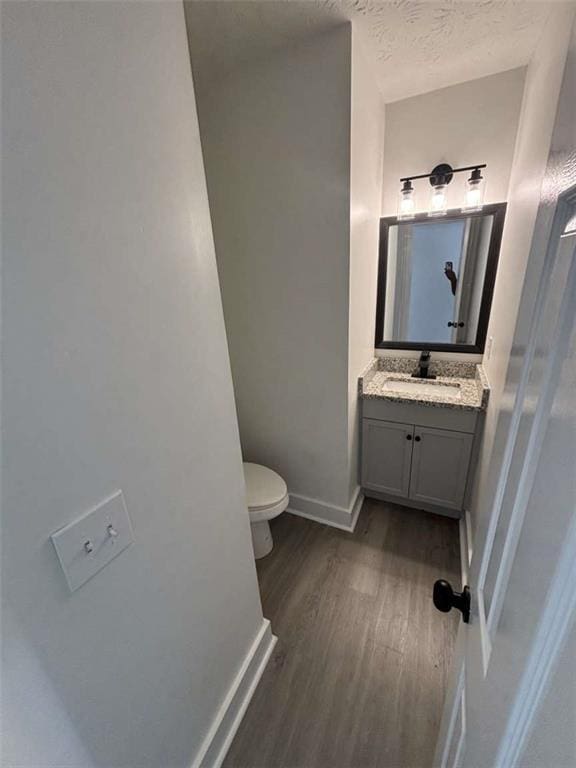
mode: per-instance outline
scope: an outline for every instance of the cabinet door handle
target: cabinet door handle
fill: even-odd
[[[417,436],[414,438],[416,442],[420,442],[421,438],[420,436]]]
[[[407,433],[406,438],[408,441],[412,440],[412,435]]]

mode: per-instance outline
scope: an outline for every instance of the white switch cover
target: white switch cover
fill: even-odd
[[[81,517],[54,533],[51,537],[71,591],[76,590],[92,577],[133,542],[133,532],[122,492],[117,492]]]
[[[487,360],[489,360],[491,356],[493,345],[493,338],[494,337],[490,336],[487,341],[485,352],[486,361]]]

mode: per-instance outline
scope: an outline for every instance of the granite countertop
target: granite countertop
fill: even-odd
[[[485,411],[489,396],[489,384],[482,366],[478,364],[466,362],[431,360],[429,372],[435,374],[437,378],[429,382],[430,392],[408,392],[402,389],[402,381],[418,382],[423,380],[412,378],[411,374],[419,366],[415,359],[386,357],[375,359],[358,380],[359,396],[363,398],[384,399],[395,402],[411,402],[432,407],[444,407],[461,410]],[[443,384],[454,387],[458,394],[454,396],[445,391],[434,393],[434,386]],[[384,388],[385,383],[399,381],[399,390]]]

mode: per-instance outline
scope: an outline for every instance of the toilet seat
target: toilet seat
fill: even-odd
[[[247,505],[251,521],[269,520],[284,511],[287,507],[289,498],[286,483],[276,472],[262,465],[244,462],[243,466],[246,490]]]

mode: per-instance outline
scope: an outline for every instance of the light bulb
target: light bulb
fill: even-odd
[[[399,198],[398,207],[398,219],[410,219],[414,218],[415,203],[414,198],[414,190],[410,180],[404,182]]]
[[[427,216],[436,216],[445,215],[447,206],[446,188],[446,184],[439,184],[433,187],[430,203],[430,209]]]
[[[466,183],[465,203],[462,207],[462,211],[476,211],[482,209],[484,201],[485,183],[485,179],[482,177],[480,169],[475,169]]]

